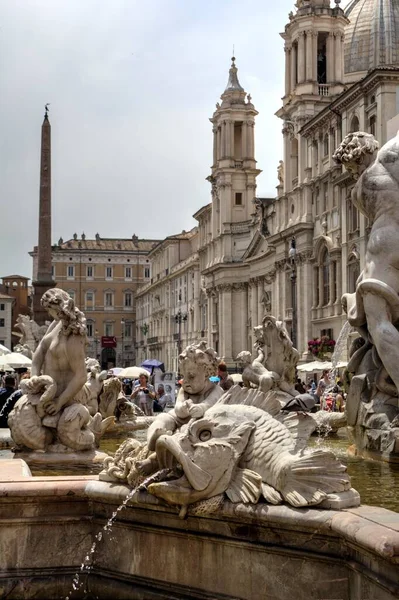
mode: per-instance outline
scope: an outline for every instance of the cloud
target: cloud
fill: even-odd
[[[284,54],[280,36],[293,5],[293,0],[282,0],[277,4],[259,0],[237,1],[149,0],[145,3],[134,0],[29,0],[15,0],[0,6],[0,54],[2,61],[0,80],[1,137],[0,142],[2,233],[0,240],[0,276],[14,272],[30,276],[31,260],[28,253],[37,242],[40,150],[40,131],[45,103],[50,102],[50,118],[52,127],[53,223],[53,241],[84,231],[89,236],[130,237],[133,233],[157,239],[193,226],[192,213],[210,201],[209,184],[205,179],[209,174],[212,155],[212,134],[209,119],[226,83],[234,43],[240,82],[251,95],[259,113],[256,126],[256,157],[262,173],[258,179],[258,194],[263,196],[275,194],[277,163],[282,154],[281,122],[273,115],[280,105],[283,92]]]

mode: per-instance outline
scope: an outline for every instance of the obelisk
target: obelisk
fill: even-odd
[[[33,300],[32,304],[33,312],[33,318],[39,325],[43,325],[48,318],[47,311],[41,307],[40,300],[43,294],[49,289],[55,286],[52,276],[52,257],[51,234],[51,127],[48,116],[48,106],[46,103],[44,119],[42,126],[41,145],[40,184],[38,245],[36,279],[33,283]]]

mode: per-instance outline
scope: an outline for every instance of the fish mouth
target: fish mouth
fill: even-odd
[[[171,468],[179,466],[185,474],[181,477],[165,484],[175,487],[181,486],[187,488],[187,483],[196,491],[203,491],[208,487],[212,479],[212,475],[206,472],[192,461],[182,449],[174,436],[161,435],[156,443],[156,452],[160,468]],[[152,484],[149,487],[157,486],[161,484]]]

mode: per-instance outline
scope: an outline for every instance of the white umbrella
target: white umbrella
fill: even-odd
[[[230,376],[233,380],[235,384],[243,382],[242,381],[242,374],[238,373],[233,373],[235,374],[230,374]]]
[[[332,366],[332,363],[327,361],[311,361],[313,362],[305,363],[301,364],[297,366],[297,371],[300,372],[305,372],[309,373],[314,372],[321,372],[325,370],[331,370]]]
[[[31,366],[32,360],[22,354],[15,352],[11,352],[11,353],[0,356],[0,368],[4,368],[11,367],[14,369],[19,368],[26,368]]]
[[[4,345],[0,344],[0,356],[11,353],[11,350],[10,350],[6,347]]]
[[[134,379],[138,378],[141,374],[144,374],[150,377],[150,372],[145,369],[141,367],[133,366],[124,369],[119,373],[117,374],[118,378],[123,378]]]

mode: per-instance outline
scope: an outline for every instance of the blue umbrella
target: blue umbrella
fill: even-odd
[[[148,369],[152,369],[151,370],[152,373],[153,369],[157,368],[161,369],[162,372],[166,372],[165,371],[164,363],[163,363],[156,359],[146,359],[141,365],[141,367]]]
[[[217,376],[213,376],[209,377],[209,380],[212,382],[216,383],[220,381],[220,378]]]

